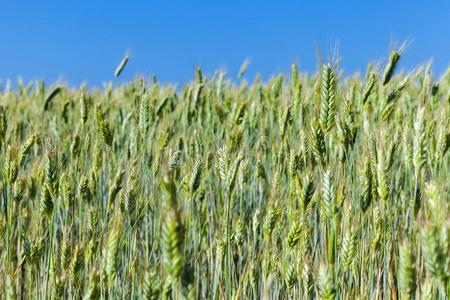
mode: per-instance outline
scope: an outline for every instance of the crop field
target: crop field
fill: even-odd
[[[159,83],[156,77],[139,77],[124,85],[106,84],[99,88],[17,82],[17,87],[0,90],[0,299],[448,299],[450,294],[450,154],[450,70],[439,77],[433,76],[430,64],[406,71],[398,70],[401,51],[392,51],[382,66],[368,65],[365,74],[344,77],[337,63],[320,63],[317,72],[306,74],[292,65],[291,74],[280,74],[264,82],[257,77],[250,83],[245,80],[246,64],[242,68],[236,81],[221,71],[207,76],[197,67],[190,82],[181,86]],[[128,61],[127,56],[115,72],[118,77]]]

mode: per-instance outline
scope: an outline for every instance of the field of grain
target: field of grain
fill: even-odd
[[[365,74],[343,77],[336,63],[322,63],[315,74],[301,73],[294,64],[290,76],[277,75],[265,83],[257,78],[250,84],[241,78],[246,66],[241,69],[239,79],[232,81],[223,71],[207,76],[197,68],[191,82],[182,86],[160,85],[155,77],[139,78],[120,86],[105,85],[100,89],[18,82],[17,88],[0,90],[0,219],[1,299],[398,299],[448,299],[450,291],[450,214],[449,210],[450,142],[450,71],[438,78],[432,76],[431,66],[426,65],[407,72],[396,70],[401,53],[393,50],[382,66],[369,65]],[[127,61],[128,56],[114,73],[119,76]]]

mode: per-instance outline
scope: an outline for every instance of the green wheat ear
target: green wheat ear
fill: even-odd
[[[392,51],[390,55],[388,62],[384,70],[382,77],[382,84],[385,85],[390,81],[392,77],[400,59],[401,55],[399,51]]]
[[[45,184],[44,182],[45,187],[48,191],[53,199],[57,198],[59,184],[58,183],[58,171],[56,151],[52,149],[47,152],[47,153],[45,165]]]
[[[146,94],[144,94],[141,99],[139,113],[139,127],[143,133],[147,132],[150,125],[150,109],[149,96]]]
[[[341,262],[345,270],[349,270],[353,264],[355,260],[356,244],[356,236],[354,231],[352,230],[348,230],[344,235],[342,242],[341,251]]]
[[[373,196],[373,174],[371,165],[370,160],[367,160],[365,165],[363,174],[361,179],[362,185],[362,193],[360,197],[360,206],[363,212],[365,212],[371,204]]]
[[[100,130],[104,141],[108,146],[112,146],[113,140],[113,136],[108,123],[106,120],[101,120],[100,125]]]
[[[415,261],[416,259],[413,247],[411,243],[405,242],[399,247],[399,257],[398,278],[399,286],[401,293],[402,299],[409,299],[413,298],[415,293],[416,287],[416,276]]]
[[[79,192],[78,190],[80,200],[85,203],[86,203],[90,202],[91,198],[91,192],[89,188],[89,181],[87,176],[83,175],[80,180],[79,185]]]
[[[369,75],[368,80],[365,87],[364,88],[361,99],[363,105],[366,103],[372,93],[377,82],[377,75],[376,73],[372,71]]]
[[[99,272],[95,269],[93,269],[90,274],[87,288],[84,295],[83,300],[90,300],[99,299],[100,297],[101,292],[100,287],[100,276]]]
[[[147,300],[155,300],[160,299],[161,289],[161,283],[159,277],[155,274],[149,271],[146,271],[144,276],[144,280],[142,290],[142,297]]]
[[[123,58],[117,67],[114,73],[115,78],[116,77],[120,76],[120,75],[127,64],[130,57],[128,53],[123,57]]]
[[[50,92],[44,100],[44,105],[43,110],[46,111],[48,110],[50,105],[52,101],[61,91],[61,87],[57,86]]]
[[[302,187],[300,199],[304,212],[308,207],[308,206],[311,201],[315,191],[313,177],[307,174],[306,175],[302,177],[304,178],[304,182],[302,183]]]
[[[89,108],[85,93],[83,91],[80,96],[80,116],[82,125],[86,124],[86,123],[88,119],[88,110]]]
[[[298,220],[294,220],[294,221],[288,234],[287,239],[287,243],[288,247],[292,249],[299,241],[301,237],[302,222]]]
[[[53,280],[53,285],[51,294],[51,298],[56,300],[57,299],[63,299],[65,286],[65,278],[63,277],[55,276],[55,277]]]
[[[336,291],[336,289],[334,281],[332,272],[330,266],[326,265],[320,265],[317,282],[319,293],[322,299],[326,299],[328,300],[335,299]]]
[[[315,161],[323,166],[326,164],[327,158],[325,139],[324,134],[322,128],[319,124],[318,122],[314,122],[311,127],[311,131],[312,141],[311,150]]]
[[[331,171],[327,170],[328,171],[325,171],[323,175],[322,190],[322,202],[321,200],[322,207],[322,211],[323,211],[326,218],[330,219],[330,220],[334,218],[335,214],[337,213],[336,200],[333,182],[332,175]]]
[[[448,280],[449,275],[446,269],[446,260],[448,260],[448,247],[446,250],[444,246],[449,246],[444,244],[440,240],[438,228],[431,226],[426,226],[421,232],[422,243],[421,243],[424,261],[425,268],[428,274],[443,284]]]
[[[183,226],[182,228],[181,218],[176,197],[176,189],[172,180],[167,175],[163,180],[163,186],[165,193],[165,215],[166,215],[162,230],[161,247],[164,259],[164,266],[171,282],[175,285],[179,281],[179,277],[183,266],[183,255],[182,251],[183,235]]]
[[[320,109],[320,115],[319,120],[321,127],[324,132],[328,132],[332,129],[334,125],[335,115],[335,103],[336,91],[335,76],[330,64],[323,65],[322,73],[321,86]]]
[[[109,227],[106,249],[105,250],[106,254],[105,261],[105,268],[106,274],[108,278],[109,286],[112,287],[113,285],[119,269],[120,257],[120,251],[121,239],[124,231],[123,224],[123,218],[120,212],[116,211],[112,219],[111,223]]]
[[[6,134],[8,126],[8,122],[5,108],[1,105],[0,106],[0,142],[3,143],[6,137]]]
[[[292,290],[297,282],[297,273],[296,266],[294,265],[289,265],[288,269],[286,273],[286,283],[289,289]]]
[[[19,153],[19,159],[18,161],[19,165],[22,165],[26,157],[31,151],[31,149],[35,143],[38,137],[38,134],[36,133],[32,133],[26,141],[22,147]]]
[[[199,187],[201,182],[202,166],[203,164],[201,159],[198,159],[195,163],[191,174],[190,176],[189,189],[191,196],[197,191]]]

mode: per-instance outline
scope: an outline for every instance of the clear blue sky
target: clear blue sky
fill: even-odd
[[[26,80],[39,79],[51,81],[61,78],[76,86],[85,80],[92,85],[97,85],[104,81],[120,82],[112,76],[115,68],[125,52],[130,51],[132,58],[119,81],[128,80],[136,74],[156,74],[161,81],[184,82],[192,78],[194,66],[200,65],[207,74],[223,66],[234,76],[245,58],[249,58],[251,62],[248,75],[251,79],[257,72],[265,78],[277,72],[287,72],[292,62],[297,62],[303,71],[314,71],[317,61],[316,50],[318,45],[324,54],[337,44],[342,61],[341,66],[347,74],[359,70],[363,72],[369,61],[382,63],[391,47],[408,39],[410,44],[401,63],[402,68],[410,69],[433,58],[435,74],[441,74],[450,64],[450,0],[352,1],[98,1],[93,0],[56,1],[3,1],[0,12],[0,77],[0,88],[7,78],[14,80],[21,76]]]

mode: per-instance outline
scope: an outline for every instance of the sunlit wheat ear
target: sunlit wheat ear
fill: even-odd
[[[291,95],[293,96],[295,105],[298,105],[300,100],[301,83],[300,80],[299,76],[298,69],[297,65],[295,63],[291,65]]]
[[[64,237],[62,240],[62,246],[61,246],[59,255],[60,261],[60,265],[63,272],[65,273],[69,270],[72,254],[72,246],[69,242],[68,238]]]
[[[305,261],[303,264],[301,271],[302,286],[303,290],[303,295],[307,298],[311,297],[313,291],[314,285],[314,280],[309,263]]]
[[[71,183],[68,175],[65,172],[61,178],[60,183],[60,187],[64,205],[65,209],[67,210],[72,206],[73,202],[73,193]]]
[[[54,204],[52,200],[52,197],[49,191],[46,187],[44,187],[41,192],[40,209],[41,213],[46,216],[49,217],[52,215]]]
[[[202,83],[204,80],[204,78],[201,68],[197,66],[195,69],[195,76],[196,80],[198,83]]]
[[[108,207],[112,207],[116,198],[116,197],[121,190],[123,186],[122,186],[125,175],[125,170],[121,169],[119,169],[115,176],[112,180],[110,184],[108,200]]]
[[[313,196],[315,189],[313,179],[310,175],[306,174],[305,176],[302,176],[303,180],[302,184],[302,188],[300,197],[300,201],[302,205],[303,210],[306,210]]]
[[[120,76],[120,75],[124,69],[127,64],[127,63],[129,59],[130,58],[128,53],[127,53],[120,62],[116,69],[115,68],[114,76],[116,77]]]
[[[108,146],[112,146],[113,140],[113,136],[108,123],[106,120],[101,120],[100,125],[100,130],[104,141]]]
[[[242,190],[249,182],[250,178],[250,167],[247,159],[246,159],[242,161],[240,165],[239,170],[238,178],[239,184]]]
[[[243,77],[249,66],[250,62],[248,59],[245,59],[242,64],[239,70],[238,74],[238,78],[241,79]]]
[[[332,173],[328,170],[326,171],[325,171],[323,175],[322,188],[322,199],[321,203],[322,205],[322,209],[326,218],[331,219],[329,220],[333,219],[336,213],[336,203],[334,187],[333,182]]]
[[[147,300],[155,300],[160,299],[161,289],[161,283],[159,277],[155,274],[149,271],[146,271],[144,276],[144,280],[142,286],[142,297]]]
[[[267,180],[267,174],[264,166],[262,162],[258,159],[256,163],[256,170],[255,172],[258,179],[263,180]]]
[[[292,290],[295,286],[297,282],[297,269],[295,265],[293,264],[289,266],[285,276],[286,283],[289,289]]]
[[[55,149],[49,149],[47,152],[46,156],[45,165],[45,180],[44,185],[45,187],[48,191],[53,199],[57,198],[58,192],[59,181],[58,178],[58,168],[57,153]]]
[[[266,239],[270,239],[271,234],[275,227],[276,223],[279,219],[281,215],[281,206],[279,202],[277,201],[271,201],[268,208],[268,211],[265,217],[263,232]]]
[[[98,225],[98,221],[99,216],[98,211],[96,208],[92,207],[88,210],[87,215],[87,222],[89,230],[92,234],[95,233],[96,229]]]
[[[91,193],[89,187],[89,181],[87,176],[83,175],[80,180],[79,183],[78,191],[79,197],[82,202],[86,203],[90,202],[91,198]]]
[[[240,164],[242,162],[243,158],[240,154],[239,157],[233,161],[231,165],[230,164],[229,169],[227,173],[226,183],[227,191],[228,194],[231,194],[235,186],[238,173]]]
[[[237,152],[242,146],[243,139],[244,137],[244,133],[242,129],[240,128],[236,128],[232,133],[229,139],[229,150],[231,154],[233,154]]]
[[[223,239],[217,239],[215,242],[215,251],[216,259],[218,266],[222,266],[225,257],[227,244],[225,238],[221,238]],[[225,236],[225,232],[223,235]]]
[[[311,127],[311,134],[312,138],[311,149],[313,156],[316,162],[322,165],[326,165],[326,152],[325,139],[324,134],[321,127],[319,123],[315,122],[314,122]]]
[[[83,300],[90,300],[99,299],[100,297],[101,290],[100,289],[100,276],[99,272],[95,269],[92,269],[90,276],[89,274],[88,284],[84,294]]]
[[[317,283],[319,294],[322,299],[335,299],[336,292],[336,288],[333,277],[332,271],[330,267],[330,266],[322,264],[319,268],[318,278],[317,279]]]
[[[335,113],[335,105],[336,89],[335,76],[330,64],[325,64],[322,69],[321,89],[320,108],[320,118],[319,116],[320,125],[323,131],[326,132],[330,131],[334,127]]]
[[[12,188],[18,176],[19,172],[17,157],[17,149],[14,147],[8,147],[8,150],[6,159],[6,163],[4,167],[4,174],[6,178],[7,182],[8,185]]]
[[[14,201],[18,203],[23,199],[25,194],[26,184],[25,180],[22,178],[20,178],[16,180],[16,181],[13,188],[13,197]]]
[[[286,242],[287,242],[288,247],[292,249],[299,241],[301,237],[301,231],[303,224],[304,223],[300,220],[294,220],[294,221],[289,231]]]
[[[386,206],[388,202],[390,194],[390,190],[388,172],[387,168],[382,165],[383,164],[379,164],[377,169],[378,177],[378,193],[380,198]]]
[[[356,236],[354,231],[350,229],[344,234],[341,245],[341,254],[340,256],[341,262],[345,270],[349,271],[352,265],[355,260],[356,244]]]
[[[139,113],[139,127],[142,132],[145,133],[147,132],[150,125],[150,117],[149,119],[150,109],[149,96],[146,94],[144,94],[141,99]]]
[[[25,160],[26,156],[30,153],[32,148],[36,141],[38,137],[38,134],[36,133],[32,133],[23,145],[19,153],[19,159],[18,161],[19,165],[22,165]]]
[[[392,51],[389,57],[388,63],[387,63],[383,72],[382,79],[382,84],[385,85],[390,81],[392,77],[400,59],[401,55],[399,51]]]
[[[84,253],[85,249],[79,244],[78,245],[77,244],[72,252],[72,256],[69,267],[70,277],[74,286],[78,287],[81,283],[81,277],[84,265]]]
[[[51,104],[53,99],[61,92],[61,87],[59,86],[57,86],[48,94],[44,100],[44,103],[43,110],[46,111],[49,109],[50,105]]]
[[[276,99],[278,98],[282,90],[284,80],[284,76],[282,75],[278,75],[280,76],[277,76],[272,85],[272,90],[271,88],[272,96],[275,100]]]
[[[189,186],[189,190],[192,196],[199,188],[201,182],[202,166],[202,160],[200,159],[195,162],[195,163],[190,176]]]
[[[119,267],[120,259],[120,247],[122,242],[121,239],[124,231],[123,226],[123,220],[122,215],[116,210],[109,226],[108,233],[106,248],[104,249],[105,253],[105,269],[108,280],[109,287],[112,287],[116,278]]]
[[[399,246],[399,255],[398,278],[399,286],[401,293],[402,299],[411,299],[414,295],[416,287],[416,280],[415,255],[413,247],[410,243],[406,242]]]
[[[375,87],[377,82],[377,75],[374,71],[370,72],[367,82],[365,86],[362,94],[361,99],[363,105],[367,102]]]
[[[113,137],[109,124],[105,118],[100,104],[97,104],[95,107],[96,121],[98,130],[102,137],[106,145],[111,146],[113,141]]]
[[[297,175],[298,170],[299,172],[300,166],[300,155],[295,153],[292,149],[290,152],[289,159],[289,163],[288,167],[289,173],[289,177],[294,180]]]
[[[181,164],[181,159],[182,153],[183,152],[178,150],[171,153],[169,159],[168,163],[169,171],[171,172],[178,168]]]
[[[245,232],[246,230],[244,222],[240,219],[238,219],[237,223],[236,221],[235,229],[231,237],[231,238],[235,243],[238,247],[240,247],[244,244]]]
[[[217,152],[218,160],[218,170],[220,178],[221,179],[223,183],[225,183],[227,179],[227,173],[229,161],[229,158],[227,149],[224,147],[220,147]]]
[[[51,299],[63,299],[64,294],[65,282],[65,277],[55,276],[53,280],[53,283],[51,295]]]
[[[87,101],[85,93],[83,91],[80,96],[80,112],[81,124],[84,126],[86,123],[88,119],[89,105],[88,101]]]
[[[444,125],[443,124],[439,130],[436,148],[435,159],[437,162],[441,161],[444,157],[450,146],[450,131],[444,127]]]
[[[70,148],[72,158],[75,159],[79,156],[80,150],[80,145],[81,139],[80,141],[80,136],[79,134],[75,134],[72,140],[72,142]]]
[[[291,106],[289,105],[290,106],[286,107],[282,114],[279,122],[281,137],[284,138],[286,134],[287,129],[291,120]]]

